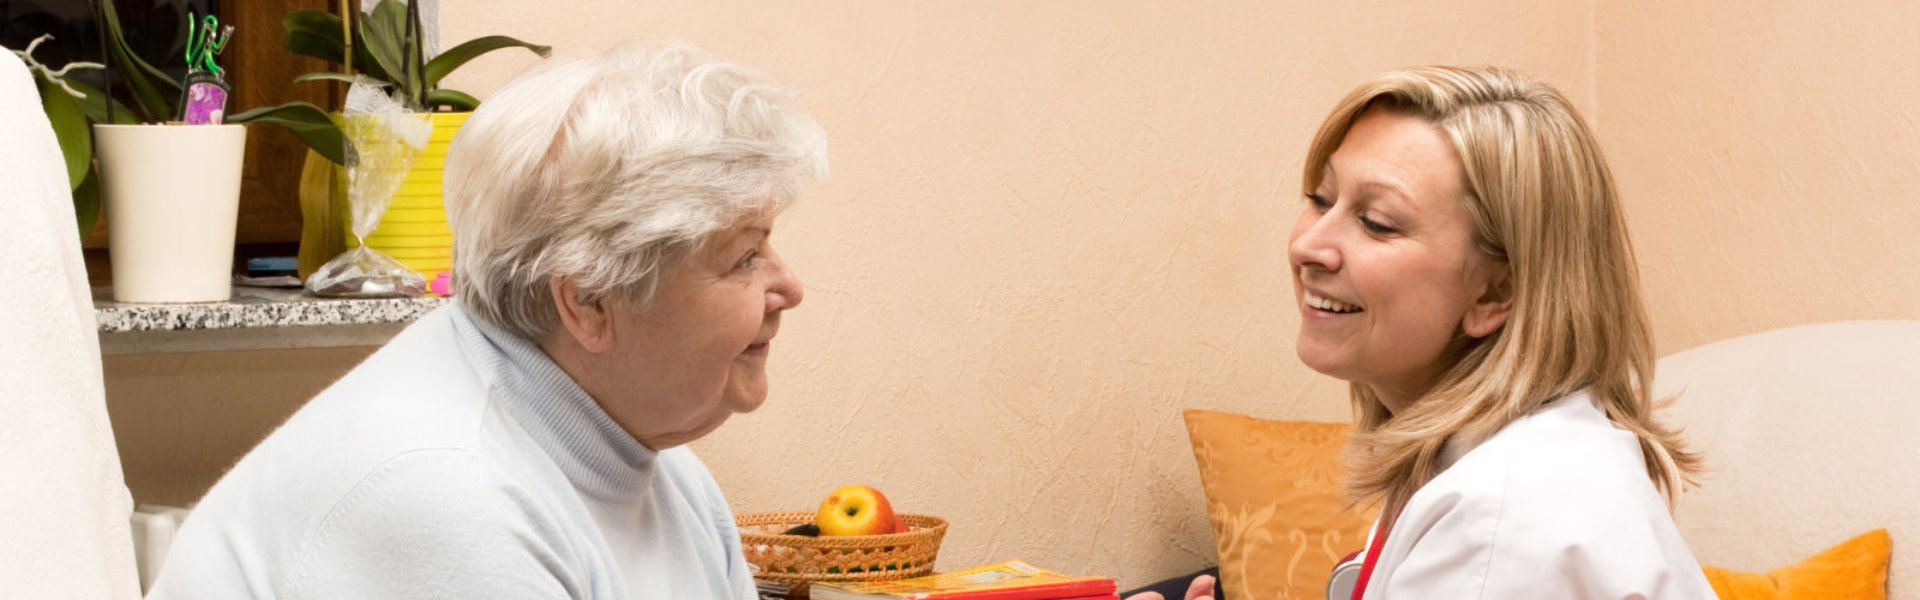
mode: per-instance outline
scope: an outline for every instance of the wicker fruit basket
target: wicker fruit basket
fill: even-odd
[[[757,568],[755,578],[763,581],[791,584],[798,590],[813,582],[871,581],[900,579],[932,574],[937,553],[948,524],[939,517],[908,514],[898,515],[909,527],[909,532],[883,535],[813,537],[780,533],[795,526],[813,522],[815,513],[788,512],[739,515],[736,519],[746,560]]]

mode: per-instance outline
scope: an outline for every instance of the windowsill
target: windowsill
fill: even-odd
[[[96,287],[93,291],[102,355],[144,354],[381,345],[417,319],[450,301],[443,297],[376,299],[323,299],[303,295],[300,289],[235,286],[229,302],[182,304],[126,304],[112,301],[110,287]]]

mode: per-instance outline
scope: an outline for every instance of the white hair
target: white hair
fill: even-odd
[[[554,274],[573,277],[585,302],[618,295],[639,308],[647,304],[662,281],[710,236],[749,215],[781,211],[807,182],[826,173],[825,139],[819,126],[793,106],[792,95],[766,77],[687,46],[626,44],[589,59],[549,60],[500,89],[469,118],[450,147],[445,174],[446,209],[455,237],[453,268],[458,300],[474,315],[529,340],[541,341],[558,332],[559,322],[548,282]]]

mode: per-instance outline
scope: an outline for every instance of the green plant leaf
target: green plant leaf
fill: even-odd
[[[386,82],[392,82],[393,80],[374,58],[368,49],[368,45],[365,40],[365,36],[359,28],[354,31],[354,44],[352,49],[354,54],[353,71]]]
[[[364,15],[360,21],[363,46],[371,56],[370,65],[378,65],[385,75],[385,80],[399,85],[403,94],[412,99],[413,95],[406,82],[398,80],[406,60],[404,38],[407,26],[407,14],[405,5],[394,0],[381,0],[370,14]]]
[[[428,89],[436,88],[441,80],[449,73],[477,57],[492,51],[506,48],[519,47],[527,49],[542,57],[551,56],[551,47],[527,43],[511,37],[494,35],[473,39],[442,52],[424,66],[424,83]]]
[[[107,96],[99,89],[73,78],[67,78],[66,83],[84,96],[78,101],[80,110],[93,123],[109,123],[106,107]],[[135,112],[125,104],[117,100],[112,100],[114,108],[112,124],[136,124],[140,122]]]
[[[90,166],[87,170],[81,182],[73,191],[73,200],[79,235],[83,239],[91,233],[97,222],[101,207],[98,171]]]
[[[91,167],[92,145],[87,119],[81,110],[79,101],[42,73],[34,78],[38,88],[45,114],[51,125],[63,157],[69,181],[70,191],[78,188]]]
[[[431,87],[424,82],[424,45],[425,35],[419,11],[419,2],[408,2],[407,7],[407,25],[406,34],[403,38],[406,81],[402,84],[403,89],[410,90],[407,98],[410,106],[422,108],[426,106],[425,94]]]
[[[287,34],[283,42],[286,49],[296,54],[324,60],[336,64],[345,64],[345,46],[343,22],[339,16],[326,12],[311,10],[301,10],[288,14],[282,21]]]
[[[448,108],[455,111],[471,111],[476,109],[480,101],[472,95],[455,90],[447,89],[435,89],[427,93],[425,104],[429,110],[440,108]]]
[[[118,70],[133,89],[136,102],[145,113],[143,120],[154,122],[164,121],[174,116],[174,98],[181,96],[182,84],[137,55],[126,40],[115,9],[114,0],[99,0],[98,4],[109,41],[109,60],[117,64]]]
[[[229,123],[263,122],[277,124],[285,127],[313,150],[336,164],[345,164],[351,145],[340,128],[325,111],[308,102],[290,102],[277,106],[257,108],[227,116],[225,121]]]
[[[338,81],[353,84],[356,80],[356,76],[342,73],[324,72],[315,72],[299,76],[294,79],[294,83],[303,83],[313,81]]]

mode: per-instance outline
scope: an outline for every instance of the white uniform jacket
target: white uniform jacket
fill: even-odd
[[[1366,599],[1558,598],[1567,599],[1714,598],[1714,593],[1647,474],[1636,435],[1615,427],[1587,393],[1579,392],[1548,403],[1477,445],[1450,442],[1443,458],[1451,465],[1412,496],[1386,539],[1364,595]]]

